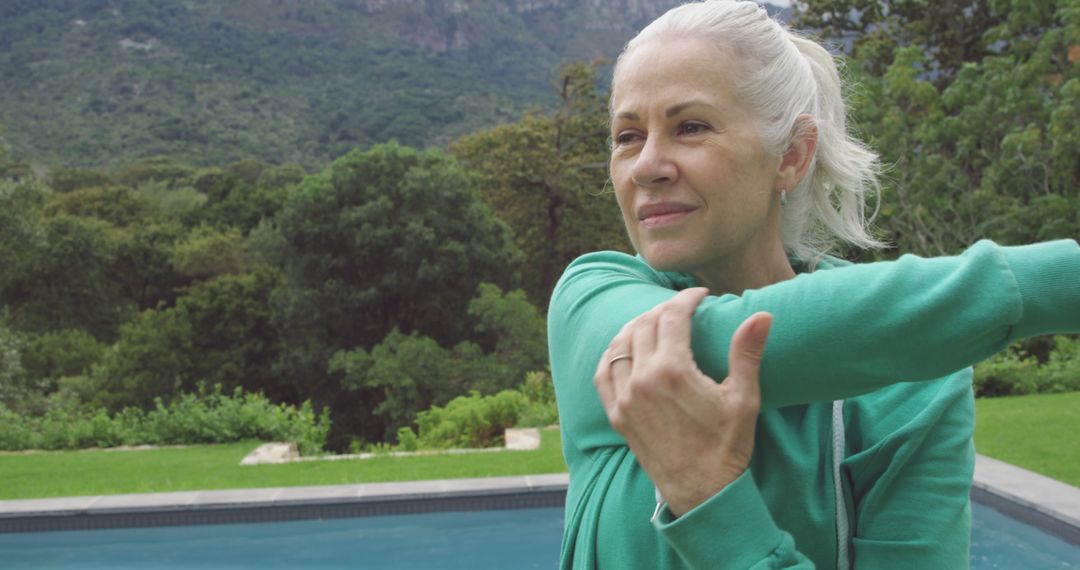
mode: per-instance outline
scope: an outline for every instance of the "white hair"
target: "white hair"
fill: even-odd
[[[817,145],[808,173],[797,187],[789,190],[782,221],[782,242],[789,254],[812,264],[840,242],[863,248],[878,248],[884,245],[871,235],[865,213],[866,196],[880,191],[878,155],[846,130],[846,108],[842,94],[842,82],[833,56],[819,44],[801,36],[770,18],[764,9],[751,0],[708,0],[680,5],[656,19],[627,44],[614,67],[616,75],[624,57],[636,47],[660,36],[677,37],[699,37],[709,40],[740,65],[735,86],[742,102],[755,114],[765,150],[776,157],[783,154],[797,138],[816,126]],[[798,120],[805,113],[813,121]]]

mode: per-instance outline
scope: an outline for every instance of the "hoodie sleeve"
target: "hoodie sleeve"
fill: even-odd
[[[895,261],[850,265],[800,275],[793,279],[736,295],[709,296],[700,306],[693,320],[693,353],[702,371],[714,379],[726,378],[728,345],[736,327],[755,311],[770,311],[775,319],[761,370],[762,401],[765,408],[847,398],[902,381],[918,381],[942,377],[989,357],[1015,340],[1040,334],[1080,332],[1080,248],[1074,240],[1005,248],[984,240],[958,256],[929,258],[906,255]],[[640,259],[612,251],[585,255],[570,265],[553,292],[548,318],[551,361],[565,439],[572,452],[625,443],[610,427],[591,380],[601,353],[623,324],[676,294],[676,285],[667,274],[656,272]]]

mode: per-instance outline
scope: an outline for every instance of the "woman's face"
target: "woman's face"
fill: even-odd
[[[727,55],[703,39],[654,39],[626,54],[613,81],[611,173],[617,197],[632,244],[655,269],[693,273],[738,264],[779,243],[779,212],[777,178],[781,158],[765,154],[752,114],[737,97],[733,80],[735,68]]]

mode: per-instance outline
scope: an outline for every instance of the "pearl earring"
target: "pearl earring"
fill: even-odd
[[[781,189],[780,194],[780,203],[782,206],[786,206],[787,202],[787,193],[786,189]]]

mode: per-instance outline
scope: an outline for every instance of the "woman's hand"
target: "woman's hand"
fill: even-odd
[[[769,313],[755,313],[739,326],[730,344],[729,376],[719,384],[699,371],[691,350],[691,316],[707,293],[707,289],[687,289],[624,326],[602,356],[593,380],[611,424],[624,438],[675,516],[681,516],[730,484],[748,467],[753,448],[755,426],[760,407],[758,371],[772,319]]]

